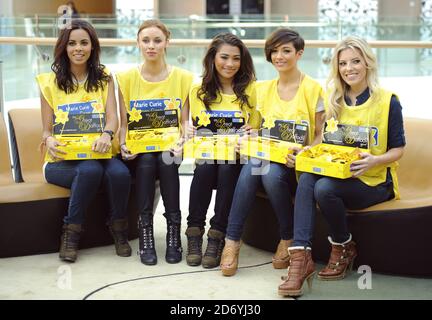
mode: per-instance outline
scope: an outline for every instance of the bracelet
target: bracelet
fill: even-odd
[[[114,136],[114,132],[111,130],[105,130],[101,133],[105,133],[109,135],[111,140],[113,140]]]
[[[42,137],[42,141],[41,144],[45,146],[46,146],[47,139],[50,137],[54,137],[51,135],[49,135],[45,137]]]

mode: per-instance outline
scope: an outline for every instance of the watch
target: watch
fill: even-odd
[[[110,137],[111,140],[113,140],[114,136],[114,132],[111,130],[104,130],[103,133],[107,133]]]

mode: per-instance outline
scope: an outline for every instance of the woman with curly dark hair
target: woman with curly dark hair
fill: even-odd
[[[251,56],[243,42],[233,34],[223,33],[214,37],[203,60],[204,69],[202,83],[192,87],[190,95],[190,106],[191,116],[196,126],[198,118],[203,118],[209,121],[213,117],[231,118],[244,124],[242,129],[246,131],[259,126],[259,117],[256,111],[255,73]],[[193,266],[202,264],[204,268],[213,268],[219,265],[221,257],[230,208],[234,191],[241,168],[240,163],[225,163],[218,160],[217,163],[197,162],[190,190],[188,225],[186,232],[188,243],[187,264]],[[208,232],[208,245],[203,257],[202,253],[202,241],[207,211],[211,200],[213,188],[216,188],[215,214],[210,221],[210,228]],[[194,135],[197,128],[193,126],[188,126],[188,135]]]
[[[101,184],[107,190],[110,209],[109,228],[114,238],[117,256],[131,256],[131,249],[127,241],[128,226],[126,216],[130,182],[130,175],[125,165],[118,159],[109,157],[112,149],[111,142],[118,123],[113,80],[107,69],[99,62],[100,46],[95,30],[91,24],[82,20],[72,20],[70,27],[61,31],[54,50],[54,62],[51,68],[53,72],[40,74],[37,78],[41,93],[41,107],[43,127],[42,143],[46,148],[46,158],[48,162],[44,166],[44,174],[47,182],[71,189],[68,211],[65,217],[59,255],[62,260],[72,262],[76,260],[80,236],[86,212]],[[66,153],[62,148],[63,144],[59,139],[58,127],[62,133],[71,118],[92,121],[96,118],[96,129],[88,134],[96,137],[92,143],[91,152],[92,156],[81,160],[65,160]]]

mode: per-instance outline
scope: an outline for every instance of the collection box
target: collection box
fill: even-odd
[[[312,147],[298,155],[296,161],[296,171],[308,172],[342,179],[353,177],[350,169],[351,163],[362,158],[358,155],[362,152],[369,152],[370,131],[369,127],[349,125],[343,125],[339,124],[334,120],[329,120],[325,125],[322,143]]]
[[[177,110],[175,109],[146,111],[142,110],[134,109],[128,113],[128,132],[126,140],[126,145],[132,154],[165,151],[170,149],[178,142],[180,135],[178,116]]]
[[[187,158],[203,159],[224,160],[235,160],[237,156],[235,149],[236,145],[241,134],[240,128],[244,125],[245,121],[243,117],[221,117],[213,116],[208,118],[204,123],[195,121],[194,119],[193,124],[198,128],[196,136],[189,140],[184,145],[184,157]]]
[[[67,153],[60,156],[67,160],[107,159],[112,158],[112,153],[111,148],[107,153],[94,152],[92,149],[93,142],[99,138],[105,126],[105,113],[79,113],[80,108],[85,110],[86,106],[84,105],[70,105],[61,110],[57,111],[54,116],[53,136],[61,143],[65,146],[57,146],[58,149]],[[46,152],[45,160],[49,162],[56,161]]]
[[[301,148],[307,140],[308,126],[304,124],[300,124],[290,121],[284,121],[276,120],[271,128],[261,128],[258,132],[258,136],[248,136],[243,138],[240,149],[240,153],[243,155],[284,164],[287,162],[287,155],[294,152],[289,147],[296,147]]]

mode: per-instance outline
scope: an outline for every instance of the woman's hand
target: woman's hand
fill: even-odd
[[[127,147],[125,143],[122,143],[120,147],[122,159],[126,161],[129,161],[135,159],[137,156],[137,154],[132,154],[128,148]]]
[[[295,166],[296,159],[296,155],[302,151],[302,149],[298,147],[294,146],[293,147],[289,147],[288,150],[292,150],[293,152],[294,153],[289,153],[286,158],[286,163],[285,165],[289,168],[294,168]]]
[[[59,141],[52,136],[50,136],[45,139],[46,149],[47,147],[47,152],[51,158],[55,161],[60,161],[65,159],[60,155],[63,155],[67,153],[57,148],[59,146],[64,146],[66,145],[59,142]]]
[[[362,175],[366,172],[372,168],[377,165],[377,157],[369,153],[365,152],[362,152],[358,155],[362,158],[361,160],[357,160],[351,163],[350,170],[353,174],[352,173],[352,177],[356,178]]]
[[[187,139],[191,139],[195,136],[197,132],[197,128],[196,127],[192,125],[188,125],[186,131],[186,135]]]
[[[243,135],[250,135],[252,128],[250,125],[246,124],[244,125],[240,128],[240,133]]]
[[[172,152],[173,153],[175,157],[181,157],[183,153],[183,148],[185,141],[186,141],[184,137],[181,137],[177,143],[174,146],[170,148],[170,152]]]
[[[100,137],[94,141],[94,142],[92,145],[92,150],[96,152],[103,153],[108,153],[111,147],[111,138],[108,134],[104,133],[102,133]]]

